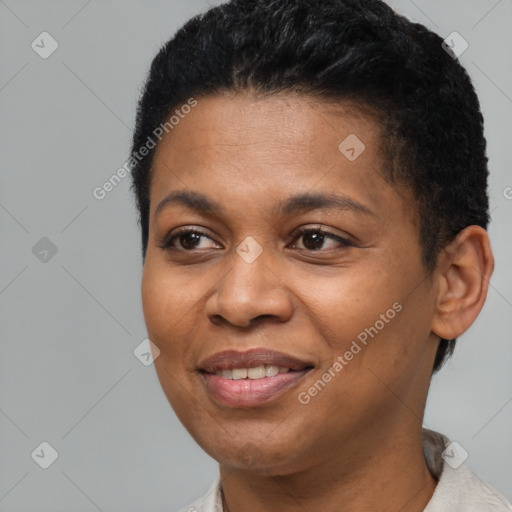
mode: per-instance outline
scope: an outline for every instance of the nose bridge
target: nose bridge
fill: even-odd
[[[248,326],[256,317],[267,316],[277,317],[281,321],[285,321],[293,310],[287,289],[272,270],[272,263],[273,259],[269,249],[264,249],[254,238],[248,237],[236,248],[229,263],[230,269],[218,283],[214,292],[207,301],[206,308],[207,314],[212,321],[221,317],[226,321],[236,326]]]

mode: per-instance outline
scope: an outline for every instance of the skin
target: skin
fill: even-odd
[[[226,503],[223,507],[231,512],[310,511],[422,511],[434,492],[436,481],[429,473],[421,448],[422,419],[439,337],[456,338],[471,325],[485,301],[493,260],[486,231],[476,226],[467,227],[440,255],[437,268],[429,275],[421,262],[417,213],[409,192],[383,179],[379,131],[375,121],[342,104],[337,105],[289,93],[260,98],[248,92],[198,98],[198,105],[157,145],[150,191],[150,233],[142,280],[142,303],[149,337],[162,352],[154,362],[160,383],[175,413],[199,445],[219,463]],[[219,351],[257,348],[272,348],[312,363],[314,367],[297,385],[274,400],[255,407],[227,407],[210,397],[197,370],[200,361]],[[299,392],[308,390],[350,347],[358,334],[374,324],[396,301],[403,307],[306,406],[297,401]],[[350,209],[315,209],[284,215],[275,206],[293,195],[311,192],[343,195],[365,206],[372,214]],[[178,203],[169,204],[155,215],[158,204],[172,191],[195,191],[220,204],[223,213],[198,212]],[[318,228],[348,240],[348,245],[326,238],[315,251],[310,238],[292,236],[299,227]],[[177,228],[186,226],[206,234],[194,246],[187,236],[175,239],[174,248],[162,249],[157,244]],[[348,160],[337,147],[350,134],[355,134],[367,147],[355,161]],[[264,250],[252,264],[241,258],[235,250],[250,235]]]

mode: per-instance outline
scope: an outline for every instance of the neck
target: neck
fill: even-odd
[[[251,471],[220,467],[221,480],[225,497],[224,512],[294,512],[298,509],[343,512],[357,510],[373,510],[381,512],[422,512],[431,498],[437,483],[428,470],[421,446],[421,428],[416,428],[413,435],[404,436],[403,433],[390,437],[382,437],[371,443],[354,442],[349,445],[365,448],[350,451],[345,445],[338,450],[331,449],[326,457],[313,466],[301,471],[269,475],[269,470]]]

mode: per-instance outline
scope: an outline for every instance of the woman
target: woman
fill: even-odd
[[[143,258],[142,300],[148,335],[159,354],[154,363],[163,389],[177,416],[200,446],[219,463],[219,475],[206,495],[185,510],[211,512],[387,510],[392,511],[512,510],[502,495],[485,485],[465,467],[465,448],[421,426],[431,377],[453,351],[456,338],[470,327],[484,304],[494,263],[488,236],[487,161],[479,103],[469,77],[457,61],[455,49],[421,25],[411,23],[378,0],[233,0],[190,20],[155,56],[139,106],[132,150],[133,186],[140,214]]]

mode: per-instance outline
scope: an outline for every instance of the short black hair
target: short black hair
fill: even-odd
[[[132,185],[138,210],[142,236],[142,256],[144,261],[148,242],[151,170],[154,148],[142,160],[133,157],[153,136],[155,128],[164,123],[173,110],[193,98],[229,92],[254,91],[262,95],[284,92],[295,92],[320,99],[351,102],[373,111],[380,127],[384,160],[384,177],[391,183],[407,186],[415,199],[419,222],[419,237],[425,266],[430,273],[435,267],[439,251],[463,229],[472,224],[486,229],[489,221],[487,187],[488,172],[483,120],[478,99],[469,76],[440,36],[396,13],[381,0],[232,0],[191,18],[161,49],[152,62],[138,106],[132,146]],[[453,352],[456,340],[440,340],[433,368],[435,373]]]

